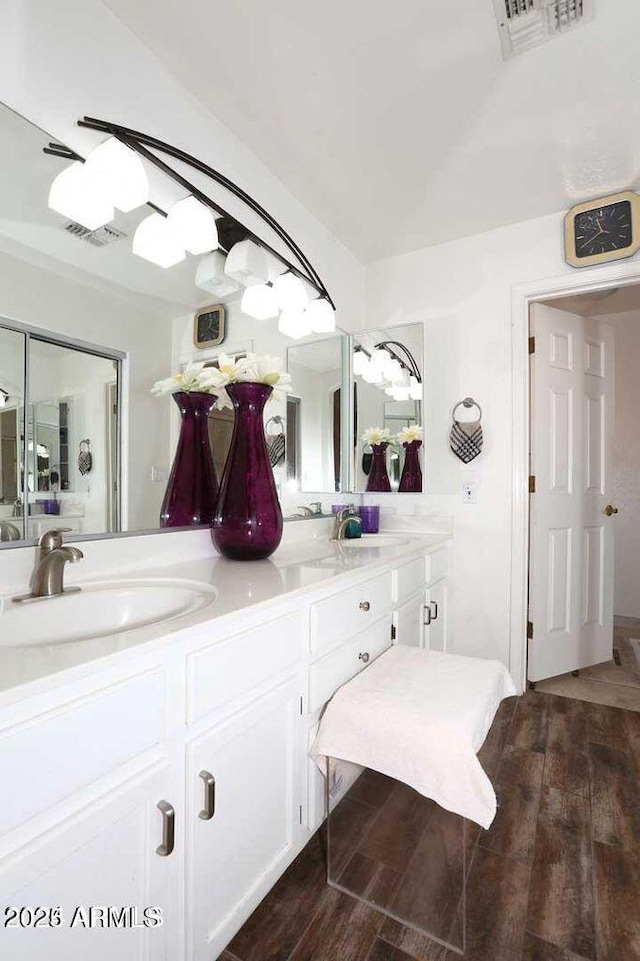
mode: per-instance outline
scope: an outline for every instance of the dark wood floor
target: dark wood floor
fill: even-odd
[[[490,831],[474,831],[467,895],[467,959],[480,961],[640,961],[640,713],[529,691],[523,698],[504,701],[479,756],[497,791],[500,807]],[[316,835],[242,928],[219,961],[435,961],[455,961],[458,956],[327,885],[322,837]],[[404,811],[386,848],[379,838],[374,850],[359,850],[360,872],[375,858],[378,870],[374,879],[379,888],[405,869],[402,851],[415,851],[428,830],[428,821]],[[373,816],[384,821],[383,806],[403,806],[402,789],[376,774],[361,778],[348,802],[364,821]],[[373,885],[370,869],[363,883]]]

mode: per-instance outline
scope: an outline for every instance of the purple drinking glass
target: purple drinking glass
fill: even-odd
[[[216,401],[216,396],[210,393],[179,391],[172,395],[182,415],[181,429],[175,456],[160,513],[160,526],[164,528],[211,524],[214,518],[218,487],[208,431],[208,417]]]
[[[389,445],[386,441],[379,444],[372,444],[372,458],[371,467],[368,475],[366,487],[366,492],[387,492],[391,491],[390,481],[388,476],[386,460],[386,452]]]
[[[402,492],[422,493],[422,472],[420,464],[419,450],[422,445],[422,440],[416,440],[408,443],[402,443],[405,450],[405,459],[398,490]]]
[[[273,389],[265,383],[242,382],[228,385],[226,389],[235,409],[235,420],[231,444],[221,479],[219,496],[211,532],[214,544],[225,557],[235,560],[258,560],[269,557],[280,543],[283,529],[283,520],[265,440],[263,421],[263,408]]]

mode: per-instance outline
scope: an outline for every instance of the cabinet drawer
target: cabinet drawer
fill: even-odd
[[[157,669],[84,696],[64,705],[0,730],[0,781],[5,787],[0,812],[0,837],[117,768],[160,743],[165,738],[165,680],[163,670]]]
[[[379,621],[371,628],[356,635],[337,650],[315,662],[310,669],[310,682],[309,711],[313,712],[323,705],[335,692],[339,687],[362,670],[391,645],[391,616],[389,615]],[[360,655],[366,653],[370,656],[368,661],[363,661]]]
[[[276,679],[286,670],[295,666],[302,654],[302,628],[300,616],[293,612],[244,632],[236,634],[187,656],[187,722],[191,723],[266,682],[272,677]]]
[[[357,586],[313,604],[310,613],[310,640],[312,652],[333,648],[343,640],[362,630],[392,608],[392,573],[388,571]]]
[[[442,547],[426,556],[426,577],[427,583],[433,583],[446,576],[448,572],[448,547]]]
[[[400,603],[419,591],[425,586],[426,580],[425,559],[421,557],[404,564],[393,571],[393,599],[394,603]]]

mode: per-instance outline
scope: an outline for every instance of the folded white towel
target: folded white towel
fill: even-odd
[[[476,756],[490,728],[501,700],[518,692],[505,666],[499,661],[465,657],[399,646],[389,649],[370,666],[338,690],[326,708],[311,754],[324,773],[327,756],[362,765],[404,782],[443,807],[488,828],[495,817],[496,799],[492,785]]]

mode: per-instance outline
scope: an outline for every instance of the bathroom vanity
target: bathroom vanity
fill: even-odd
[[[88,569],[69,571],[69,582],[88,590],[131,588],[129,630],[57,644],[29,644],[29,631],[22,628],[20,647],[10,647],[11,600],[6,595],[0,625],[0,767],[3,773],[3,802],[0,807],[0,956],[29,959],[113,959],[214,960],[319,826],[324,816],[324,781],[308,754],[323,706],[339,686],[365,668],[393,643],[446,648],[449,534],[386,532],[356,541],[331,542],[329,519],[287,525],[289,534],[270,561],[242,564],[212,558],[206,530],[164,535],[154,570],[148,562],[150,537],[130,539],[125,564],[110,541],[83,544]],[[165,622],[132,627],[140,601],[158,588],[165,597],[180,586],[195,594],[200,584],[203,602]],[[83,593],[33,604],[34,626],[59,604],[81,598]],[[166,545],[191,538],[191,552],[174,551],[186,561],[171,562]],[[133,911],[138,927],[116,927],[122,907]],[[154,924],[155,914],[144,909],[160,907],[165,923]],[[349,770],[335,791],[347,790]],[[81,613],[75,627],[82,638]]]

